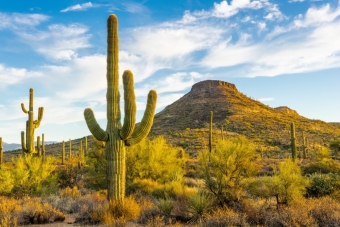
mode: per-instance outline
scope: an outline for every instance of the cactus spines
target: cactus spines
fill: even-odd
[[[292,156],[292,160],[295,162],[297,156],[296,145],[295,129],[295,125],[294,122],[291,122],[291,148]]]
[[[26,143],[25,140],[25,133],[23,130],[21,133],[21,139],[22,149],[24,153],[36,153],[34,141],[34,130],[40,126],[40,123],[42,119],[43,115],[44,108],[39,106],[38,111],[38,119],[34,121],[33,102],[33,98],[34,92],[33,88],[30,88],[29,103],[29,110],[26,109],[23,103],[21,103],[21,106],[24,113],[28,114],[28,119],[26,122]]]
[[[62,165],[66,164],[65,163],[65,143],[63,139],[62,144]]]
[[[210,111],[210,118],[209,133],[209,151],[211,154],[212,150],[212,127],[213,115],[213,111]]]
[[[125,109],[125,114],[123,127],[121,124],[120,104],[118,65],[118,21],[116,15],[109,15],[107,26],[108,31],[107,44],[108,42],[107,55],[107,125],[106,130],[101,129],[95,118],[93,111],[89,108],[85,109],[84,116],[89,129],[95,138],[100,141],[106,142],[106,173],[108,192],[108,200],[114,200],[122,202],[125,196],[125,160],[126,154],[125,147],[136,144],[148,135],[152,125],[155,111],[157,95],[155,90],[149,91],[146,109],[144,115],[140,124],[135,129],[136,115],[136,104],[135,100],[133,76],[132,71],[126,70],[123,74],[123,81]]]
[[[73,158],[72,157],[72,142],[70,138],[69,140],[69,159]]]
[[[2,137],[0,137],[0,170],[3,162],[3,150],[2,141]]]

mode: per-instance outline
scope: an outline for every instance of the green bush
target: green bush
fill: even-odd
[[[330,159],[323,159],[323,160],[316,162],[310,163],[310,164],[303,167],[303,173],[306,174],[304,175],[317,173],[322,174],[335,173],[340,174],[340,165],[338,161]]]
[[[172,181],[177,181],[182,179],[185,173],[185,167],[186,155],[183,155],[183,150],[180,148],[174,147],[166,143],[166,140],[162,137],[157,137],[152,140],[145,139],[140,143],[127,149],[126,159],[127,179],[127,183],[131,182],[136,179],[151,179],[160,183],[164,183]]]
[[[335,195],[336,192],[340,190],[340,175],[331,173],[327,173],[329,174],[313,174],[310,178],[310,184],[307,188],[307,195],[310,197],[316,197],[327,196]]]
[[[55,167],[54,158],[50,157],[46,157],[44,162],[41,157],[37,157],[32,155],[25,155],[24,157],[20,156],[15,160],[13,160],[14,168],[10,169],[0,169],[0,194],[8,194],[13,193],[18,196],[33,195],[44,195],[53,193],[57,191],[58,187],[57,181],[58,175],[54,173]]]
[[[221,140],[217,141],[215,149],[211,153],[207,150],[203,150],[199,155],[199,159],[202,165],[203,174],[206,186],[216,197],[219,203],[222,204],[231,201],[239,200],[243,190],[241,186],[241,181],[246,177],[252,176],[256,173],[256,169],[254,161],[255,159],[255,147],[243,137],[236,138],[233,138],[229,140]]]

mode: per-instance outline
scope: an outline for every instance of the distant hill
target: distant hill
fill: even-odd
[[[11,143],[9,143],[3,142],[3,147],[4,151],[9,151],[14,150],[21,149],[21,144]],[[57,143],[56,141],[45,141],[45,145]]]
[[[256,142],[270,146],[277,146],[284,149],[289,149],[290,143],[290,123],[295,122],[296,127],[297,143],[300,144],[303,130],[311,145],[326,145],[332,140],[340,136],[340,123],[327,123],[320,120],[312,120],[299,115],[296,111],[285,106],[272,108],[239,92],[235,85],[230,83],[214,80],[208,80],[197,83],[193,85],[191,91],[155,115],[154,123],[151,132],[151,136],[164,135],[169,140],[177,144],[185,144],[189,148],[197,148],[207,141],[204,130],[208,128],[210,111],[213,111],[214,132],[216,136],[221,136],[220,130],[222,125],[225,124],[229,134],[237,134],[244,135],[248,138]],[[204,137],[203,141],[200,137]]]

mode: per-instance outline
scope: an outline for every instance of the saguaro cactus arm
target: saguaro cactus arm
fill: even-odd
[[[33,122],[34,123],[34,127],[37,128],[40,126],[40,123],[43,117],[44,108],[43,107],[39,107],[38,110],[38,119]]]
[[[107,141],[108,139],[108,133],[102,129],[101,128],[97,122],[96,120],[93,112],[92,109],[88,108],[86,108],[84,112],[84,116],[88,127],[90,131],[95,138],[100,141]]]
[[[22,104],[21,102],[21,107],[24,113],[28,114],[28,112],[25,107],[23,102]]]
[[[120,132],[120,136],[122,140],[125,140],[131,136],[134,130],[136,121],[136,116],[135,118],[136,112],[136,102],[135,97],[134,86],[133,75],[131,71],[127,70],[125,70],[123,75],[124,95],[124,100],[125,104],[124,107],[125,111],[124,122],[123,126]]]
[[[146,109],[143,116],[142,120],[138,126],[134,131],[130,138],[125,141],[125,145],[130,146],[138,143],[147,136],[152,126],[154,117],[155,110],[156,108],[157,94],[155,90],[150,90],[147,101]]]

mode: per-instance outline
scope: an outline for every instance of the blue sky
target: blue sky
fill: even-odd
[[[328,122],[340,122],[339,88],[340,82],[340,0],[323,1],[309,0],[247,0],[219,1],[181,0],[107,1],[103,0],[89,1],[22,1],[0,1],[0,135],[6,143],[20,143],[20,132],[24,130],[27,117],[21,110],[20,103],[28,104],[29,87],[35,88],[34,110],[36,119],[38,107],[43,106],[45,110],[41,125],[36,131],[36,136],[45,133],[46,140],[59,141],[78,138],[90,134],[83,119],[83,110],[91,106],[104,129],[106,125],[106,20],[111,13],[117,14],[119,21],[120,55],[120,73],[129,68],[135,74],[135,87],[139,120],[144,110],[147,92],[151,89],[157,90],[158,94],[157,112],[178,99],[190,90],[194,83],[208,79],[228,81],[235,84],[239,91],[272,107],[287,106],[295,110],[303,116]]]

